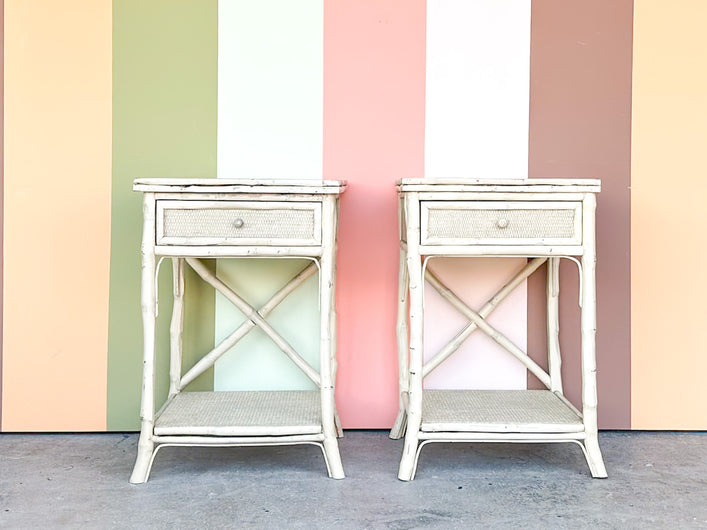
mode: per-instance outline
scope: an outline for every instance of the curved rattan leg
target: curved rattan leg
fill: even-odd
[[[130,483],[136,484],[145,483],[148,479],[154,448],[154,442],[150,439],[150,435],[144,431],[145,427],[143,427],[138,444],[138,451],[136,461],[130,479]],[[149,429],[151,430],[151,425]]]
[[[398,355],[399,381],[399,411],[394,424],[388,436],[392,439],[401,439],[405,433],[407,423],[407,419],[405,407],[403,399],[403,394],[407,392],[409,387],[409,363],[408,359],[409,353],[408,304],[408,294],[409,282],[406,261],[407,257],[405,249],[401,248],[399,252],[398,291],[397,324],[396,330]]]
[[[144,196],[143,209],[144,223],[143,230],[141,287],[141,309],[143,328],[143,367],[141,403],[140,407],[141,429],[138,445],[138,453],[133,472],[130,479],[131,483],[145,483],[148,476],[154,449],[153,434],[154,420],[155,342],[156,296],[156,267],[154,249],[154,234],[151,227],[154,226],[154,198],[151,193]]]
[[[332,337],[332,325],[336,325],[334,284],[336,263],[335,259],[336,243],[335,233],[336,221],[336,207],[335,200],[331,197],[327,197],[322,206],[322,219],[328,219],[327,223],[323,222],[322,231],[323,250],[320,259],[320,371],[320,385],[323,441],[325,453],[327,458],[330,477],[337,479],[341,479],[345,477],[338,446],[337,435],[339,431],[336,420],[337,419],[334,391],[336,368],[336,358],[334,353],[336,349],[336,334]]]
[[[424,281],[418,245],[420,238],[420,210],[418,197],[414,193],[406,198],[404,207],[407,224],[407,239],[408,245],[405,262],[407,273],[407,281],[409,301],[409,340],[405,344],[405,353],[410,353],[404,380],[401,373],[401,381],[405,381],[408,391],[406,395],[407,426],[403,451],[399,468],[398,479],[406,481],[412,480],[414,475],[416,454],[418,449],[419,435],[422,419],[423,335],[422,319],[423,315],[423,299]]]
[[[409,481],[413,479],[415,472],[418,450],[419,439],[418,436],[418,428],[408,429],[405,437],[405,441],[402,455],[399,467],[398,479],[404,481]]]
[[[597,478],[607,478],[608,476],[599,446],[597,436],[589,436],[585,441],[585,448],[586,450],[585,455],[592,477]]]
[[[323,446],[326,458],[329,475],[332,478],[337,479],[341,479],[345,478],[345,475],[336,437],[326,437],[323,443]]]

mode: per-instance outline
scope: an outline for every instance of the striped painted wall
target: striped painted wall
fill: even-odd
[[[387,428],[397,408],[397,374],[394,330],[397,280],[395,180],[401,177],[600,177],[604,183],[598,206],[598,362],[600,427],[614,429],[707,429],[707,390],[700,377],[707,368],[703,302],[707,292],[699,280],[706,251],[697,228],[705,225],[705,162],[700,151],[707,133],[707,48],[702,28],[707,9],[700,0],[567,2],[560,0],[154,0],[81,0],[1,1],[0,98],[1,270],[0,431],[131,431],[138,427],[141,356],[139,293],[140,197],[130,190],[133,177],[342,178],[351,183],[342,201],[338,264],[339,362],[337,401],[345,428]],[[308,382],[256,331],[192,385],[192,389],[307,388]],[[427,381],[433,387],[524,388],[538,383],[479,335]],[[243,316],[189,276],[184,363],[191,364]],[[535,277],[493,314],[494,323],[536,355],[544,349],[542,277]],[[439,260],[430,265],[474,306],[519,266],[518,260]],[[316,356],[316,280],[312,279],[271,316],[278,331],[313,360]],[[232,261],[211,264],[254,303],[269,297],[298,268],[298,262]],[[564,373],[572,400],[579,400],[576,273],[567,267],[562,302]],[[426,343],[432,349],[457,332],[459,318],[429,291]],[[167,266],[160,276],[159,364],[166,374],[170,280]],[[166,396],[167,378],[160,379],[157,392]],[[260,280],[242,280],[257,269]]]

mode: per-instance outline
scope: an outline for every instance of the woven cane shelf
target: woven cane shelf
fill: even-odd
[[[322,429],[321,424],[321,407],[319,391],[265,391],[243,392],[184,392],[175,396],[156,419],[154,431],[155,435],[200,435],[223,436],[265,436],[321,433]]]
[[[534,433],[581,432],[584,427],[581,419],[562,399],[552,392],[544,390],[428,390],[423,393],[421,431],[430,432],[505,432]]]

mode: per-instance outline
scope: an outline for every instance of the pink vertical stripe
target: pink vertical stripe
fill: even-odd
[[[423,176],[424,160],[425,25],[426,17],[426,0],[324,0],[324,132],[323,171],[325,178],[347,179],[350,185],[342,199],[339,238],[337,298],[339,371],[337,381],[337,404],[345,428],[386,428],[391,426],[397,409],[397,361],[395,331],[398,251],[395,180],[402,177]]]
[[[3,306],[3,264],[4,237],[3,239],[4,223],[4,139],[3,135],[4,129],[4,0],[0,0],[0,107],[0,425],[2,425],[2,360]]]

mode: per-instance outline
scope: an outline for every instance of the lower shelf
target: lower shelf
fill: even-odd
[[[156,420],[154,428],[154,435],[259,436],[275,436],[282,435],[315,434],[322,433],[320,392],[316,391],[259,391],[255,392],[237,391],[231,392],[184,392],[177,395],[168,403]]]
[[[499,433],[559,433],[582,432],[584,427],[581,417],[559,397],[551,391],[545,390],[424,390],[422,400],[422,417],[421,432],[476,432]]]

